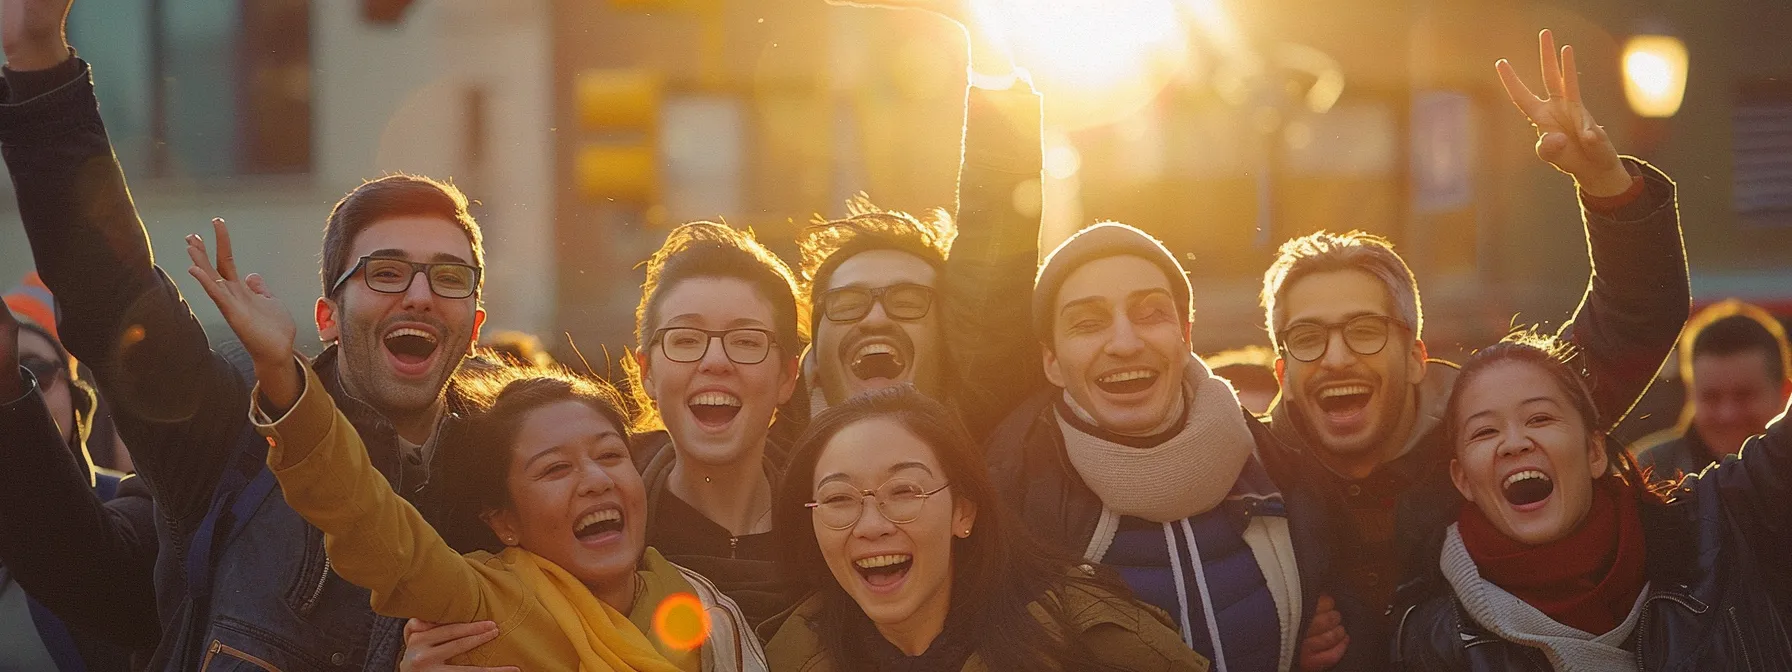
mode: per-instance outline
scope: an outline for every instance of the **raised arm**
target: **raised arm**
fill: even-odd
[[[40,275],[59,300],[64,345],[91,368],[114,410],[118,427],[165,515],[184,533],[205,513],[215,484],[246,418],[246,389],[227,364],[209,351],[204,333],[169,278],[155,267],[150,247],[100,118],[88,65],[73,56],[64,37],[70,0],[3,0],[6,89],[0,95],[0,148],[13,181],[22,219]]]
[[[145,651],[154,647],[160,635],[152,577],[157,545],[149,497],[136,478],[127,479],[112,502],[102,502],[93,490],[93,474],[63,440],[39,390],[27,380],[17,361],[17,323],[8,309],[0,305],[0,561],[21,587],[66,623],[125,648]]]
[[[1579,307],[1559,334],[1575,343],[1605,429],[1615,426],[1642,395],[1673,347],[1690,311],[1690,286],[1673,182],[1652,166],[1631,157],[1620,157],[1603,127],[1599,126],[1583,106],[1572,46],[1555,49],[1552,32],[1544,30],[1539,41],[1547,98],[1539,98],[1521,81],[1509,62],[1502,60],[1495,66],[1511,99],[1538,130],[1537,156],[1576,179],[1593,271]]]

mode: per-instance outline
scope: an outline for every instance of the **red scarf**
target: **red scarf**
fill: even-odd
[[[1535,547],[1510,539],[1496,529],[1476,506],[1465,502],[1459,517],[1459,530],[1467,551],[1484,578],[1541,611],[1556,622],[1596,635],[1607,633],[1626,619],[1645,583],[1645,544],[1637,497],[1619,478],[1609,477],[1594,480],[1592,507],[1580,529],[1565,538]]]

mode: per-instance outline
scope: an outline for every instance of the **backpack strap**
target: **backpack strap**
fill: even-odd
[[[196,606],[204,604],[209,598],[217,549],[237,535],[277,482],[272,473],[266,466],[267,442],[256,433],[252,425],[245,422],[232,461],[224,470],[214,491],[208,511],[195,531],[188,547],[184,565],[189,594]],[[226,532],[221,541],[219,532]]]

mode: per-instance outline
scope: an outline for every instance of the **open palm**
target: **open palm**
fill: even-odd
[[[218,259],[215,266],[209,257],[203,239],[196,234],[187,236],[187,251],[193,263],[188,272],[200,282],[229,325],[259,368],[265,364],[291,367],[296,325],[285,307],[269,291],[262,276],[255,274],[239,279],[228,230],[222,219],[214,219],[212,223],[217,240]]]
[[[1522,81],[1509,61],[1502,59],[1496,63],[1496,69],[1511,100],[1535,127],[1539,135],[1535,151],[1540,158],[1573,177],[1591,193],[1616,189],[1620,192],[1629,185],[1630,180],[1605,129],[1596,123],[1583,105],[1572,45],[1562,47],[1559,59],[1551,31],[1543,30],[1539,37],[1539,47],[1546,97],[1538,97]]]

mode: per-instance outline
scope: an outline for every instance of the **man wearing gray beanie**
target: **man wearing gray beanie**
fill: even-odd
[[[1176,257],[1157,240],[1135,228],[1110,221],[1085,228],[1056,247],[1039,270],[1030,302],[1032,330],[1040,342],[1044,375],[1051,382],[1011,414],[990,436],[987,455],[997,487],[1036,535],[1058,547],[1117,570],[1139,598],[1166,610],[1179,625],[1186,645],[1214,661],[1214,670],[1323,669],[1348,653],[1344,616],[1326,594],[1332,526],[1323,519],[1329,506],[1311,496],[1302,467],[1240,405],[1232,389],[1191,352],[1192,303],[1190,284]]]

